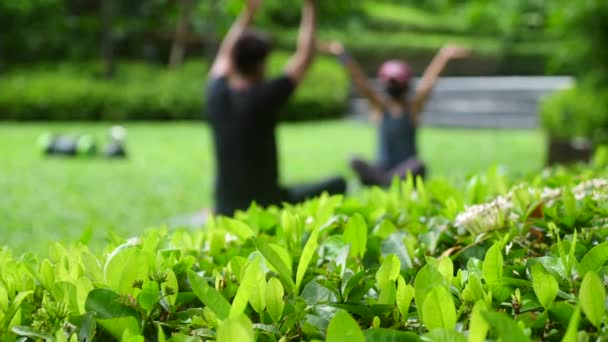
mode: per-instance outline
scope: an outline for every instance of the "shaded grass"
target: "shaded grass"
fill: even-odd
[[[46,131],[91,133],[103,140],[108,124],[87,123],[75,124],[6,124],[0,126],[0,245],[8,245],[20,252],[35,249],[45,250],[49,240],[74,240],[88,234],[87,228],[93,229],[91,246],[98,249],[111,231],[123,236],[137,235],[146,227],[163,223],[167,218],[211,206],[211,196],[214,165],[208,126],[198,123],[140,123],[128,124],[128,145],[131,156],[127,161],[109,161],[101,159],[59,159],[42,157],[37,150],[36,141],[38,135]],[[421,154],[429,166],[431,177],[448,177],[455,180],[463,180],[468,174],[482,170],[492,165],[507,165],[515,174],[532,172],[541,168],[544,152],[544,136],[536,131],[451,130],[428,128],[421,131],[420,140]],[[309,181],[336,174],[343,174],[353,181],[353,176],[348,169],[347,162],[354,152],[371,159],[375,148],[374,128],[364,123],[340,121],[281,126],[279,131],[282,179],[286,184]]]

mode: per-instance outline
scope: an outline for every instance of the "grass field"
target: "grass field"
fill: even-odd
[[[90,242],[94,248],[99,247],[112,231],[122,236],[136,235],[146,227],[162,224],[166,218],[211,206],[211,186],[213,178],[213,162],[209,130],[204,124],[190,123],[146,123],[128,124],[128,146],[132,157],[125,161],[110,161],[99,159],[48,159],[41,156],[36,146],[37,136],[46,131],[92,133],[103,140],[108,124],[0,124],[0,245],[7,245],[19,252],[35,249],[44,249],[49,240],[76,240],[93,231]],[[422,129],[419,142],[422,156],[428,163],[432,177],[446,177],[463,180],[470,173],[482,170],[492,165],[507,165],[514,173],[527,173],[541,168],[544,155],[544,136],[538,131],[480,131],[435,129]],[[355,153],[372,158],[375,144],[373,127],[358,122],[324,122],[281,126],[279,135],[283,183],[304,182],[335,174],[342,174],[354,180],[347,167],[347,160]]]

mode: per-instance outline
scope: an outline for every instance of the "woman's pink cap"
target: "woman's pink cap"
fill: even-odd
[[[382,65],[379,70],[378,75],[379,80],[386,83],[392,79],[397,81],[406,86],[409,82],[411,77],[411,67],[406,62],[399,60],[389,60]]]

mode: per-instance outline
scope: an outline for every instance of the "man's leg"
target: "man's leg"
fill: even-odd
[[[286,189],[286,201],[290,203],[299,203],[318,196],[325,192],[331,195],[346,193],[346,181],[341,177],[334,177],[336,178],[331,178],[318,183],[302,185],[290,187]]]

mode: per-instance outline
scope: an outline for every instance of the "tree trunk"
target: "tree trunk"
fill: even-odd
[[[209,13],[208,17],[206,21],[206,35],[208,38],[205,42],[205,49],[204,54],[207,59],[211,62],[215,57],[217,50],[219,46],[219,40],[217,26],[217,20],[215,20],[221,16],[218,0],[209,0]]]
[[[190,16],[193,8],[194,2],[193,0],[180,0],[180,14],[177,23],[175,36],[172,47],[170,56],[169,65],[171,69],[178,67],[183,63],[186,51],[186,39],[187,39],[190,22]]]
[[[114,4],[111,2],[114,0],[101,0],[101,15],[102,37],[101,48],[103,64],[103,70],[102,75],[106,78],[110,78],[114,75],[115,69],[115,65],[114,44],[115,46],[113,31],[113,24],[115,12]]]

